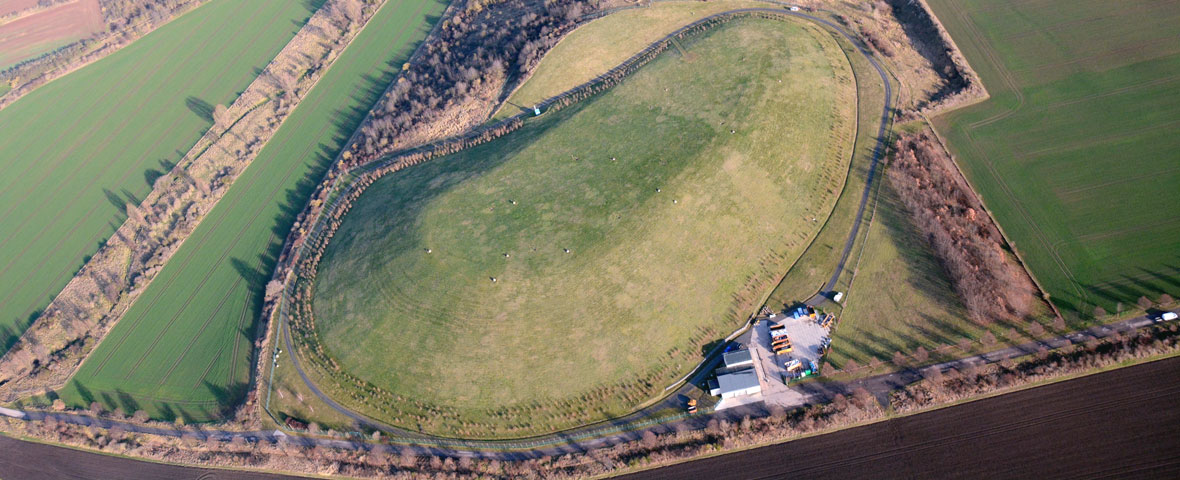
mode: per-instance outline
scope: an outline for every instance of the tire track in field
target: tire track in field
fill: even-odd
[[[988,118],[972,123],[962,129],[968,144],[981,160],[985,167],[1020,215],[1025,220],[1033,234],[1070,282],[1071,286],[1081,299],[1086,300],[1086,294],[1080,288],[1080,284],[1072,272],[1060,256],[1059,252],[1052,246],[1045,233],[1033,219],[1022,203],[1018,201],[1008,184],[999,173],[990,157],[983,155],[971,133],[971,130],[997,122],[1014,114],[1024,106],[1025,100],[1023,93],[987,41],[970,19],[952,2],[944,5],[961,20],[966,30],[980,50],[994,66],[997,73],[1017,98],[1018,102],[1016,107]]]
[[[208,327],[212,321],[217,315],[241,283],[243,277],[239,277],[230,287],[217,306],[206,319],[196,334],[194,334],[189,342],[170,367],[160,379],[158,384],[163,385]],[[128,371],[124,376],[123,380],[129,379],[137,370],[141,365],[144,359],[151,353],[158,343],[161,338],[167,333],[167,329],[161,331],[147,351]],[[183,308],[175,314],[169,325],[173,324],[176,316],[179,316],[183,310]]]
[[[29,271],[21,282],[14,288],[9,293],[0,303],[6,302],[21,288],[28,283],[29,279],[39,273],[43,265],[51,258],[53,254],[58,252],[63,243],[72,238],[73,233],[83,224],[84,220],[80,220],[74,224],[67,234],[60,237],[55,245],[47,251],[45,255],[37,266]],[[2,269],[0,269],[0,276],[3,276],[13,265],[17,261],[24,256],[30,248],[37,244],[38,240],[60,219],[65,212],[65,209],[59,209],[57,213],[50,222],[45,225],[35,238],[27,244],[25,248]],[[55,291],[61,289],[54,287],[63,274],[70,272],[69,268],[60,273],[55,278],[53,283],[48,285],[45,290],[36,298],[46,297]],[[165,133],[158,138],[156,142],[151,148],[154,149],[164,140],[166,135],[174,130],[180,120],[177,118]],[[120,177],[119,182],[125,181],[127,177],[139,169],[139,166],[133,166]],[[102,203],[95,203],[87,213],[81,218],[85,219],[93,215],[95,211],[103,205]],[[72,206],[84,193],[84,189],[80,189],[70,202],[69,206]],[[107,235],[99,232],[88,245],[107,237]],[[88,251],[93,250],[87,246],[74,256],[83,256]],[[117,156],[113,157],[112,163],[117,162],[119,158],[129,147],[127,147]],[[25,317],[31,314],[36,308],[35,306],[24,313],[21,317]],[[84,188],[88,188],[98,181],[96,176]],[[229,69],[228,63],[217,77],[223,76],[225,71]],[[76,170],[65,181],[70,179],[78,172]],[[57,189],[59,190],[64,186],[64,181]],[[35,216],[26,217],[26,222]],[[261,33],[261,29],[258,34],[253,38],[256,39]],[[272,18],[271,25],[274,21],[274,18]],[[56,190],[52,193],[56,194]]]
[[[236,331],[238,335],[242,335],[246,341],[250,341],[251,335],[244,333],[245,324],[252,315],[250,311],[250,292],[246,291],[246,297],[238,322]],[[240,346],[242,342],[234,336],[233,339],[233,351],[231,359],[231,366],[226,383],[227,385],[232,383],[234,374],[237,368]],[[272,232],[266,244],[271,245],[275,244],[276,235]],[[263,271],[264,262],[260,256],[257,263],[257,267],[259,271]],[[206,373],[198,380],[204,380]],[[279,243],[277,247],[281,248],[283,244]]]
[[[166,373],[159,379],[159,385],[163,385],[168,380],[175,369],[187,355],[195,343],[200,339],[207,328],[217,316],[218,313],[238,288],[244,278],[241,275],[230,287],[222,298],[217,307],[206,319],[201,328],[193,337]],[[131,369],[124,378],[124,381],[129,377],[137,370],[144,359],[152,353],[150,348],[139,361]],[[224,349],[224,344],[217,354],[214,358],[214,365]],[[164,336],[167,330],[161,332],[160,337]],[[259,270],[261,268],[261,258],[258,263]],[[183,310],[183,308],[175,314],[180,315]],[[273,233],[269,242],[273,242]],[[202,380],[206,377],[203,375],[198,381]],[[236,352],[237,342],[235,342],[235,354]],[[169,327],[175,322],[170,321]],[[248,305],[248,301],[244,304]]]
[[[91,137],[97,133],[99,126],[106,124],[112,116],[123,113],[117,110],[112,110],[99,121],[94,122],[93,127],[77,140],[50,165],[42,176],[32,183],[19,183],[22,185],[31,187],[24,194],[22,198],[26,197],[37,190],[41,183],[61,167],[61,163],[69,159],[69,155],[75,150],[87,142]],[[125,120],[117,127],[115,131],[121,131],[131,119],[138,115],[143,106],[147,104],[150,98],[166,86],[161,82],[151,94],[142,96],[142,101],[131,111],[124,115]],[[139,88],[151,80],[152,75],[147,75],[136,89],[128,90],[128,94],[124,96],[120,103],[139,93]],[[30,163],[29,167],[16,178],[24,178],[33,167],[45,167],[42,163]],[[202,47],[208,44],[220,30],[213,34],[205,36],[205,41],[201,43]],[[12,213],[16,205],[0,216],[1,223]],[[185,43],[181,41],[171,53],[173,54]],[[166,78],[170,79],[179,73],[178,69]],[[70,130],[84,119],[80,116]],[[0,192],[1,196],[10,192],[6,189]],[[252,17],[257,15],[257,11]],[[7,242],[3,241],[0,245]]]
[[[975,129],[999,121],[1016,113],[1025,105],[1025,98],[1017,83],[985,37],[966,14],[953,2],[943,3],[964,25],[967,32],[972,38],[975,44],[992,65],[997,73],[1015,96],[1018,104],[1013,108],[987,118],[980,120],[968,125],[968,128]]]
[[[50,168],[37,182],[33,184],[32,188],[14,202],[10,209],[0,217],[1,222],[28,200],[32,195],[41,193],[38,187],[57,169],[61,162],[68,160],[68,154],[83,144],[78,143],[59,158],[58,164]],[[136,117],[141,116],[145,106],[150,104],[149,100],[157,93],[164,89],[167,85],[180,71],[176,70],[158,84],[157,88],[144,97],[144,101],[139,104],[131,115],[126,115],[124,121],[116,128],[114,132],[123,132],[128,124]],[[108,166],[121,160],[121,156],[143,137],[142,133],[130,139],[117,139],[126,145],[118,155],[113,155]],[[56,195],[71,180],[80,172],[81,168],[75,168],[63,179],[59,181],[49,197]],[[35,210],[23,220],[0,245],[7,243],[31,220],[38,217]],[[160,136],[152,147],[152,150],[163,141],[165,136],[173,131],[182,118],[177,117],[165,132]],[[116,136],[110,136],[104,141],[93,147],[91,151],[97,151],[105,148],[116,140]],[[65,208],[57,208],[57,214],[51,222],[44,227],[41,232],[33,241],[34,244],[49,226],[52,226],[65,210]],[[155,115],[159,110],[168,108],[166,104],[161,103],[156,107],[146,114]],[[72,206],[79,196],[83,195],[83,190],[79,190],[75,196],[65,207]],[[196,81],[195,77],[190,77],[189,81],[180,88],[186,88]],[[230,65],[226,64],[217,77],[222,77]],[[88,157],[80,164],[88,164],[92,157]],[[223,52],[229,45],[227,42],[218,52]],[[97,177],[92,177],[90,185],[97,181]],[[202,46],[206,45],[213,39],[210,37]],[[255,16],[260,12],[255,12],[251,19]],[[0,271],[0,276],[5,272]],[[271,19],[272,23],[276,17]],[[98,203],[96,207],[102,204]],[[253,38],[257,39],[257,35]]]
[[[1021,218],[1025,220],[1035,240],[1039,242],[1071,284],[1073,289],[1084,302],[1087,298],[1087,294],[1079,287],[1081,285],[1047,236],[1021,202],[1019,202],[1016,196],[990,159],[981,152],[969,130],[964,129],[963,132],[970,148],[975,151],[981,162],[995,181]]]
[[[136,318],[134,320],[129,327],[126,334],[115,344],[113,348],[101,362],[97,367],[94,373],[95,377],[102,370],[106,363],[122,345],[146,315],[157,303],[162,297],[162,295],[156,295],[151,301],[145,309],[143,314]],[[194,252],[199,250],[213,235],[229,216],[224,215],[215,219],[213,224],[210,227],[211,230],[204,235],[194,247]],[[194,258],[194,254],[190,253],[182,262],[178,268],[181,273],[186,267]],[[248,191],[261,176],[252,176],[247,179],[243,187]],[[161,288],[167,291],[180,275],[176,275],[169,278]],[[232,198],[225,208],[232,209],[238,202],[241,198]],[[320,96],[310,108],[314,110],[322,101],[326,97]],[[306,123],[307,118],[300,118],[298,124],[291,126],[296,129]],[[297,111],[300,105],[302,107],[302,102],[295,107]],[[164,265],[168,265],[175,260],[171,260]],[[230,188],[237,185],[236,181]],[[308,151],[313,147],[309,146]],[[243,175],[247,172],[243,170]],[[221,205],[220,200],[217,205]],[[251,166],[255,165],[252,161]],[[211,209],[210,214],[214,213]],[[139,298],[137,301],[143,300]],[[247,166],[247,171],[250,169]],[[147,288],[150,288],[150,283]],[[280,130],[283,129],[281,125]],[[286,145],[284,143],[279,145]]]
[[[5,266],[0,272],[0,276],[4,275],[19,258],[23,257],[25,252],[33,245],[53,226],[60,220],[67,208],[73,206],[86,191],[98,181],[98,177],[93,177],[85,187],[78,190],[76,194],[64,208],[58,209],[57,213],[42,229],[26,248]],[[40,272],[41,268],[50,258],[53,254],[58,252],[63,243],[72,238],[73,233],[83,224],[85,220],[78,220],[65,236],[60,236],[58,241],[46,254],[35,268],[30,270],[18,285],[16,289],[23,287],[33,276]],[[181,119],[177,119],[170,126],[156,141],[149,149],[154,151],[176,127]],[[133,165],[120,176],[116,183],[122,184],[132,174],[142,168],[137,165]],[[80,218],[85,219],[91,217],[98,208],[103,207],[103,203],[96,203]],[[38,297],[48,296],[54,290],[61,290],[53,286],[61,275],[59,274],[54,283],[49,285]],[[118,161],[121,156],[130,148],[130,142],[126,147],[107,164],[108,168]],[[77,172],[76,170],[52,193],[56,194]],[[75,257],[84,256],[87,251],[92,251],[90,247],[84,246],[82,250],[75,255]],[[85,245],[107,238],[107,234],[99,233],[93,241]],[[224,76],[230,65],[226,64],[216,77]],[[260,36],[263,30],[259,30],[252,42]],[[273,24],[277,17],[273,17],[267,27]],[[31,309],[24,316],[31,314]],[[27,217],[26,222],[33,217]],[[215,87],[211,84],[209,88]],[[219,52],[226,49],[222,48]],[[14,290],[9,297],[16,291]],[[205,90],[202,94],[207,93]]]
[[[142,81],[129,90],[127,94],[120,99],[120,103],[126,100],[138,92],[140,88],[152,78],[165,66],[166,62],[160,63],[140,77]],[[213,17],[209,16],[205,18],[193,29],[193,33],[184,37],[183,41],[179,42],[164,58],[176,57],[176,52],[201,30]],[[24,126],[31,126],[52,109],[40,109],[38,114],[34,121],[25,122]],[[64,132],[73,131],[85,118],[80,115],[75,117],[74,121]],[[88,106],[85,111],[93,110],[106,98],[102,96],[94,96],[95,101]],[[32,168],[39,165],[32,162],[22,173],[14,177],[18,179],[28,176]],[[117,112],[113,111],[99,121],[95,122],[96,126],[104,123]],[[12,184],[0,189],[0,196],[7,194],[10,188],[17,184]]]
[[[123,337],[115,344],[113,348],[100,363],[92,375],[97,376],[99,372],[103,369],[108,361],[114,356],[114,352],[118,351],[124,342],[129,338],[131,333],[163,295],[157,295],[145,309],[143,314],[136,318]],[[215,262],[202,281],[189,297],[189,301],[196,295],[207,281],[209,277],[213,274],[240,239],[245,230],[254,222],[264,209],[261,209],[256,211],[249,224],[244,228],[240,229],[234,240],[223,253],[221,257]],[[292,162],[292,164],[281,182],[274,187],[267,199],[268,202],[273,199],[278,190],[285,186],[287,181],[296,168],[301,164],[298,162]],[[195,247],[194,252],[199,251],[200,247],[216,232],[218,228],[229,215],[224,215],[219,220]],[[330,128],[334,128],[333,124],[329,122],[322,127],[315,138],[320,138]],[[299,158],[306,158],[308,152],[320,145],[316,141],[314,145],[309,144],[304,150]],[[308,108],[315,110],[319,105],[328,96],[322,95]],[[188,263],[195,257],[191,253],[178,268],[183,272]],[[169,279],[167,283],[162,287],[165,291],[170,288],[172,284],[180,275],[176,275]],[[368,48],[375,41],[375,37],[369,39],[364,43],[360,45],[362,49]],[[410,25],[408,24],[403,26],[396,36],[400,39]],[[300,118],[300,123],[291,127],[296,130],[306,122],[308,117]],[[248,190],[260,176],[251,179],[244,187]],[[239,198],[234,198],[226,208],[231,209],[236,205]],[[420,4],[414,15],[415,17],[420,14],[424,4]],[[286,142],[277,145],[278,149],[286,145]],[[303,105],[302,101],[296,108],[297,109]],[[353,45],[350,45],[344,49],[346,51]],[[294,139],[296,141],[302,140],[302,138]],[[358,89],[354,88],[352,94]],[[363,89],[362,85],[356,86]],[[269,203],[263,203],[264,206]],[[386,8],[383,4],[382,8]]]

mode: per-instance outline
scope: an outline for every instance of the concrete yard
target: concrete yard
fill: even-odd
[[[760,318],[751,333],[748,347],[751,351],[762,387],[762,395],[767,404],[776,404],[786,407],[802,405],[807,402],[807,395],[797,390],[789,388],[783,381],[787,376],[787,371],[784,365],[792,359],[797,359],[804,363],[810,361],[819,364],[822,346],[829,333],[827,329],[820,326],[817,319],[804,316],[797,319],[777,314],[774,318]],[[770,326],[783,323],[794,348],[789,354],[775,355],[771,350]]]

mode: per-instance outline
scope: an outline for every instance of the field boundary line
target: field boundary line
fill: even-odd
[[[990,217],[992,222],[1011,249],[1018,262],[1040,292],[1041,299],[1049,305],[1056,317],[1063,317],[1043,285],[1033,273],[1022,255],[995,216],[992,210],[985,201],[979,190],[966,175],[961,166],[959,161],[949,148],[941,134],[926,115],[919,113],[941,148],[951,159],[951,163],[955,168],[958,174],[976,195],[985,213]]]

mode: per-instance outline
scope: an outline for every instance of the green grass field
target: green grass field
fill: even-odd
[[[142,409],[160,418],[182,416],[190,421],[212,419],[223,407],[240,402],[254,358],[252,345],[262,290],[272,271],[274,259],[297,211],[303,207],[311,190],[342,145],[446,6],[436,1],[420,0],[411,2],[387,2],[285,122],[283,126],[200,225],[101,344],[92,352],[61,396],[75,406],[95,400],[130,411]]]
[[[936,118],[936,128],[944,135],[961,166],[1054,303],[1072,320],[1090,318],[1096,304],[1112,314],[1120,303],[1131,307],[1142,294],[1156,300],[1161,293],[1180,294],[1180,152],[1180,41],[1180,4],[1175,2],[1127,1],[1028,2],[983,0],[929,0],[932,7],[980,75],[992,96],[989,101]]]
[[[514,92],[493,118],[499,119],[508,117],[546,99],[578,86],[622,63],[631,56],[679,28],[711,14],[746,7],[766,7],[766,4],[751,0],[717,0],[706,3],[695,1],[669,1],[649,4],[645,7],[620,11],[590,22],[578,28],[577,32],[566,37],[544,57],[532,76]]]
[[[802,256],[791,267],[767,299],[767,306],[775,310],[809,299],[818,292],[836,269],[854,222],[868,176],[884,101],[885,88],[876,72],[865,58],[840,36],[839,41],[854,72],[857,86],[856,104],[857,126],[850,167],[847,171],[838,201],[828,216],[821,229]],[[849,262],[849,267],[844,269],[834,289],[847,292],[854,270],[851,266],[864,246],[871,217],[865,214]],[[828,308],[839,308],[829,302]],[[894,95],[900,91],[894,87]],[[875,182],[882,178],[877,176]]]
[[[888,185],[883,185],[869,230],[864,252],[856,266],[856,277],[832,341],[833,347],[828,360],[838,368],[845,368],[850,360],[865,366],[874,358],[887,363],[897,350],[909,355],[920,345],[930,351],[947,344],[953,345],[965,337],[976,339],[984,332],[968,320],[966,311],[941,266],[929,247],[928,242],[913,225],[904,207]]]
[[[0,352],[5,351],[124,219],[127,202],[137,202],[150,191],[152,181],[176,162],[211,125],[212,105],[231,103],[300,28],[321,1],[291,0],[266,1],[218,0],[194,10],[102,60],[41,87],[0,112],[0,154],[5,168],[0,177],[0,316]]]
[[[400,415],[361,404],[349,405],[389,422],[436,433],[467,436],[516,436],[545,432],[618,416],[655,396],[702,359],[702,347],[739,327],[806,245],[834,201],[850,157],[854,106],[842,100],[856,95],[847,60],[829,34],[800,22],[742,19],[680,42],[687,55],[673,48],[610,91],[565,110],[546,115],[504,138],[387,176],[371,186],[357,202],[325,253],[313,303],[319,335],[329,353],[349,372],[391,392],[438,409],[432,416]]]

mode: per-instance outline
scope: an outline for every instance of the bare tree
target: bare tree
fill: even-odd
[[[227,107],[221,104],[217,104],[214,108],[212,113],[213,119],[218,128],[224,129],[229,127],[232,123],[233,119],[231,117]]]
[[[1067,325],[1062,317],[1059,316],[1054,319],[1053,327],[1058,331],[1063,332],[1067,329]]]
[[[922,363],[926,362],[929,358],[929,352],[922,346],[920,346],[914,351],[913,356],[914,360],[918,363]]]
[[[1172,305],[1175,301],[1173,297],[1166,293],[1160,295],[1158,302],[1161,305]]]
[[[993,346],[997,343],[997,339],[992,332],[989,331],[984,333],[981,337],[981,342],[985,345],[989,347]]]
[[[1037,338],[1042,337],[1045,333],[1045,329],[1039,322],[1035,321],[1031,321],[1029,326],[1029,330],[1030,334]]]
[[[1152,302],[1145,296],[1141,296],[1137,301],[1138,305],[1143,309],[1148,309],[1152,307]]]

